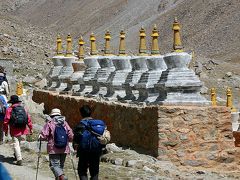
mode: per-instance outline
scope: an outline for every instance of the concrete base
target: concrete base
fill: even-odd
[[[137,57],[133,57],[130,61],[132,68],[132,72],[129,73],[124,84],[123,83],[123,88],[124,88],[126,92],[126,96],[122,99],[118,99],[121,100],[129,100],[133,101],[137,99],[138,97],[138,92],[134,87],[135,83],[136,85],[140,79],[142,74],[148,70],[147,66],[146,61],[147,56],[135,56]]]
[[[93,87],[93,91],[88,94],[91,96],[97,96],[99,94],[100,88],[102,89],[103,90],[107,88],[102,88],[101,87],[106,87],[106,83],[110,75],[114,70],[115,72],[115,67],[113,65],[112,59],[116,57],[117,56],[103,56],[99,58],[98,57],[98,62],[101,68],[98,69],[96,73],[94,78],[88,82],[91,83],[92,87]],[[107,92],[108,91],[102,92],[104,91],[100,92],[105,95]]]
[[[186,53],[172,53],[164,56],[164,60],[167,65],[168,69],[162,72],[160,81],[154,87],[159,90],[158,104],[171,105],[190,105],[188,104],[197,105],[210,105],[210,102],[200,95],[200,90],[202,86],[202,83],[192,70],[188,69],[188,65],[191,60],[191,56]]]
[[[60,74],[63,67],[63,64],[61,59],[65,57],[63,56],[54,56],[53,58],[52,56],[53,65],[54,65],[51,69],[46,78],[47,78],[48,83],[47,88],[48,89],[49,89],[53,88],[57,86],[58,77]]]
[[[85,71],[83,75],[83,80],[84,81],[80,82],[80,86],[82,86],[82,88],[76,93],[79,94],[79,93],[83,95],[87,93],[87,94],[92,91],[92,87],[92,86],[90,82],[95,76],[97,71],[100,67],[99,63],[98,62],[98,58],[103,57],[101,56],[89,56],[84,59],[84,64],[85,62],[86,67]],[[89,87],[90,85],[91,87]],[[88,89],[85,89],[86,88]]]

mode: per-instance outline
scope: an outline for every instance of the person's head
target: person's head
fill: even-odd
[[[13,95],[9,98],[11,99],[7,102],[13,104],[14,104],[22,102],[17,95]]]
[[[61,116],[61,112],[60,109],[55,108],[51,110],[50,116],[51,118],[55,116]]]
[[[84,118],[86,117],[90,117],[92,113],[92,112],[91,108],[87,105],[83,105],[80,109],[81,116]]]

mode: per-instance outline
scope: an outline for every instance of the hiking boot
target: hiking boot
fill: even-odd
[[[17,165],[22,166],[22,160],[18,160],[17,163]]]

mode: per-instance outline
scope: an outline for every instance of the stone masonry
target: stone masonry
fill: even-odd
[[[81,120],[79,113],[79,108],[84,104],[90,105],[94,110],[93,117],[103,119],[107,124],[112,136],[112,142],[122,146],[129,147],[141,152],[155,156],[162,160],[170,160],[178,165],[191,166],[214,167],[226,164],[235,164],[239,161],[237,150],[234,146],[231,123],[231,113],[229,108],[219,106],[215,107],[207,106],[203,107],[191,106],[145,106],[106,101],[98,101],[92,98],[80,97],[75,97],[67,95],[60,95],[57,93],[41,90],[35,90],[33,94],[33,100],[38,103],[43,103],[47,114],[54,108],[60,108],[72,128]]]

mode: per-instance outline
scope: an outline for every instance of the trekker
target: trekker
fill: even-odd
[[[91,116],[92,112],[90,107],[87,105],[85,105],[80,108],[80,112],[83,119],[80,122],[75,128],[74,131],[74,135],[73,146],[76,151],[77,149],[77,157],[79,157],[78,166],[78,172],[80,179],[81,180],[87,180],[88,178],[87,173],[88,167],[90,172],[91,178],[89,179],[94,180],[98,180],[99,169],[100,157],[102,153],[102,149],[110,140],[110,133],[107,129],[106,125],[105,124],[102,120],[97,120],[92,118]]]
[[[23,106],[22,106],[18,96],[16,95],[12,95],[9,101],[7,102],[13,104],[8,108],[7,108],[4,120],[4,124],[3,124],[5,135],[6,137],[8,134],[8,126],[10,126],[10,134],[13,140],[13,143],[14,155],[17,161],[17,165],[22,165],[22,158],[20,146],[20,141],[22,140],[26,140],[26,135],[29,134],[29,129],[30,131],[30,136],[32,133],[32,123],[31,119],[29,115]]]
[[[49,159],[50,163],[49,165],[54,175],[56,180],[65,180],[67,179],[64,174],[63,170],[66,157],[66,155],[70,153],[70,150],[69,143],[73,138],[73,134],[72,130],[68,124],[65,120],[65,117],[61,115],[61,111],[59,109],[55,108],[51,111],[50,116],[51,117],[46,120],[48,120],[44,126],[40,134],[40,139],[42,140],[46,140],[48,141],[47,146],[47,151],[49,155]]]
[[[8,105],[6,100],[4,96],[2,95],[0,95],[0,144],[3,144],[3,135],[4,137],[3,129],[3,125],[4,119],[6,112],[7,107],[8,109]]]
[[[7,100],[7,98],[9,94],[9,86],[8,81],[6,77],[6,74],[4,73],[4,69],[1,65],[0,67],[0,95],[4,95],[6,102]]]

